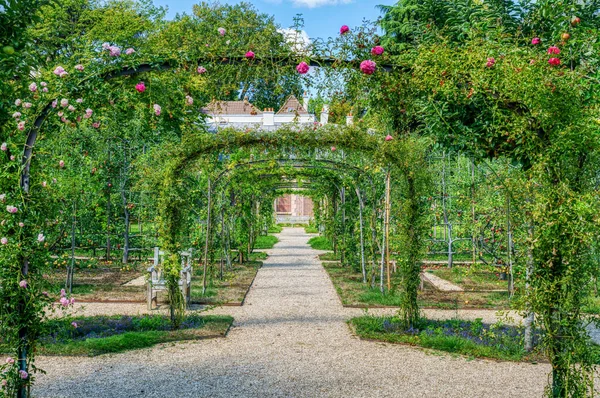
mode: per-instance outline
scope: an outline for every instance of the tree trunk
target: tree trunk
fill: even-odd
[[[203,273],[202,288],[202,292],[203,296],[206,292],[207,282],[208,256],[209,242],[210,237],[211,223],[212,190],[211,181],[209,177],[208,182],[208,193],[206,233],[205,245],[204,254]]]
[[[72,287],[74,270],[75,262],[75,249],[76,243],[75,239],[76,223],[76,210],[77,212],[76,200],[73,204],[72,224],[71,233],[71,261],[69,266],[67,270],[67,278],[65,286],[65,290],[70,294],[72,293]]]
[[[360,240],[361,262],[361,267],[363,278],[363,283],[367,283],[366,272],[365,256],[364,247],[364,234],[363,230],[364,228],[363,213],[363,209],[364,205],[360,190],[357,186],[356,188],[356,193],[358,198],[359,204],[359,214],[360,236]]]
[[[386,184],[385,207],[385,244],[384,248],[385,252],[385,257],[387,280],[387,286],[388,292],[391,291],[390,259],[389,229],[390,225],[391,199],[391,170],[388,170],[386,177]]]

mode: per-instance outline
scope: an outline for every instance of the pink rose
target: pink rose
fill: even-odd
[[[51,104],[52,108],[56,108],[58,104],[58,101],[57,100],[53,100]]]
[[[331,149],[331,151],[336,151],[336,147],[334,146],[332,146]]]
[[[349,32],[350,32],[350,28],[346,25],[342,25],[344,26],[341,26],[340,30],[340,34],[343,35]]]
[[[142,81],[141,81],[135,85],[135,89],[140,93],[142,93],[146,90],[145,83]]]
[[[38,233],[37,241],[40,243],[44,242],[45,238],[45,237],[41,232],[39,235]]]
[[[130,55],[136,52],[135,51],[133,48],[129,48],[127,49],[126,49],[125,53],[126,55]]]
[[[7,213],[8,212],[12,214],[16,214],[18,212],[18,208],[10,205],[6,206]]]
[[[27,288],[28,285],[26,280],[22,280],[19,282],[19,286],[22,288]]]
[[[206,73],[207,71],[207,69],[202,66],[199,66],[197,69],[197,73],[202,74]]]
[[[384,52],[384,48],[381,46],[376,46],[372,48],[371,53],[372,55],[376,55],[378,56],[383,54]]]
[[[32,103],[26,102],[24,102],[23,105],[24,108],[28,109],[32,107]]]
[[[15,103],[16,106],[21,106],[22,102],[22,100],[20,99],[16,99],[14,103]]]
[[[6,237],[2,237],[0,240],[0,242],[3,246],[4,245],[8,244],[8,239]]]
[[[14,161],[16,159],[15,155],[11,155],[10,158],[11,161]]]
[[[65,164],[64,160],[60,160],[59,162],[59,166],[60,168],[64,168]]]
[[[191,106],[191,104],[192,106],[194,101],[192,97],[188,95],[186,95],[186,104]]]
[[[18,372],[21,379],[27,379],[28,377],[28,373],[24,370],[19,370],[19,372]]]
[[[15,360],[11,357],[7,357],[5,361],[8,364],[14,364],[15,362]]]
[[[48,92],[48,88],[47,87],[43,87],[42,90],[42,92],[47,93]]]
[[[75,298],[73,297],[72,296],[69,302],[72,306],[75,302]]]
[[[60,293],[60,297],[66,297],[66,293],[65,289],[61,289]]]
[[[68,100],[68,99],[63,98],[62,100],[61,98],[60,105],[63,107],[67,107],[69,103]]]
[[[76,322],[72,322],[71,325],[75,328],[79,327],[78,326]]]
[[[0,145],[0,150],[5,151],[7,151],[8,147],[7,149],[7,144],[8,143],[4,142]]]
[[[25,130],[25,123],[26,122],[23,121],[19,122],[17,126],[18,130],[23,131]]]
[[[102,47],[104,50],[108,50],[110,47],[110,43],[106,42],[105,41],[102,45]]]
[[[43,81],[39,84],[43,87],[46,87],[47,85],[47,83]]]
[[[548,48],[547,53],[550,54],[554,54],[558,55],[561,52],[559,48],[555,46],[552,46]]]
[[[115,57],[120,56],[121,52],[120,48],[116,46],[111,46],[108,48],[109,54],[110,56]]]
[[[83,99],[81,98],[79,98],[77,99],[76,100],[77,103],[82,103],[83,101]]]
[[[19,112],[14,112],[16,113],[13,113],[12,117],[16,119],[18,119],[23,115]]]
[[[92,126],[97,129],[100,128],[100,122],[96,122],[92,123]]]
[[[360,69],[364,74],[371,75],[375,72],[376,68],[376,64],[374,61],[370,60],[364,60],[366,61],[362,61],[360,65]]]
[[[218,27],[218,33],[222,36],[224,36],[226,34],[226,30],[224,28],[220,27],[219,29]]]
[[[537,37],[536,37],[532,39],[531,44],[533,45],[537,45],[541,43],[541,39]]]
[[[88,119],[91,118],[92,114],[93,114],[93,110],[89,108],[88,107],[85,111],[85,113],[84,118]]]
[[[249,59],[254,59],[255,57],[255,53],[252,51],[248,51],[245,55],[246,58]]]
[[[486,67],[490,68],[494,66],[496,62],[495,58],[491,57],[490,56],[487,60]]]
[[[385,138],[385,141],[389,141],[393,140],[393,137],[391,135],[387,135]]]
[[[61,297],[59,301],[62,306],[64,307],[68,307],[69,305],[69,300],[65,297]]]
[[[68,111],[72,112],[76,110],[76,109],[73,105],[69,105],[67,109],[68,109]]]
[[[549,64],[554,66],[558,66],[562,63],[561,62],[559,58],[550,58],[548,61]]]
[[[32,82],[29,86],[29,90],[32,92],[36,92],[38,88],[36,83],[34,82]]]
[[[19,227],[23,228],[25,224],[23,222],[19,222],[18,226],[19,224]]]
[[[74,68],[79,71],[83,71],[84,70],[84,66],[81,64],[79,64],[74,67]]]
[[[65,73],[65,69],[61,66],[57,66],[53,72],[55,75],[60,76],[64,73]]]
[[[64,112],[62,111],[60,111],[56,114],[60,117],[63,117],[64,116]]]
[[[299,74],[306,74],[310,69],[309,65],[305,62],[302,62],[298,64],[296,68]]]
[[[160,105],[156,104],[154,104],[153,107],[154,111],[156,116],[160,116],[161,112],[162,109]]]

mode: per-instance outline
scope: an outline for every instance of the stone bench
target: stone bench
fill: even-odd
[[[163,274],[164,252],[160,251],[158,247],[154,248],[154,264],[146,270],[149,273],[147,285],[147,300],[148,310],[152,310],[153,301],[158,307],[158,291],[163,291],[167,290],[167,284]],[[184,299],[186,307],[189,305],[191,296],[191,288],[192,268],[193,258],[192,260],[193,248],[179,253],[181,257],[181,267],[180,276],[178,284]]]

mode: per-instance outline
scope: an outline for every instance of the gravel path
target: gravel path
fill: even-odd
[[[327,275],[316,257],[317,253],[306,244],[308,237],[302,229],[288,228],[281,233],[280,240],[259,272],[243,307],[222,308],[217,312],[233,314],[236,321],[227,338],[163,345],[152,348],[93,358],[39,358],[37,365],[49,373],[39,376],[34,391],[35,397],[537,397],[541,397],[550,366],[466,359],[399,345],[362,341],[351,334],[344,321],[362,311],[343,308]]]

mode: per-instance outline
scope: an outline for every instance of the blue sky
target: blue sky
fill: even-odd
[[[275,20],[284,28],[289,27],[293,24],[293,19],[296,14],[303,14],[305,25],[304,29],[310,37],[329,37],[338,34],[340,26],[347,25],[351,27],[360,25],[363,19],[374,20],[380,15],[380,11],[375,7],[380,4],[389,5],[396,4],[398,0],[257,0],[253,1],[245,0],[251,3],[261,12],[276,16]],[[169,11],[168,15],[171,19],[178,13],[191,13],[192,5],[198,3],[200,0],[154,0],[154,4],[168,7]],[[221,3],[238,3],[241,1],[229,0],[221,0]]]

